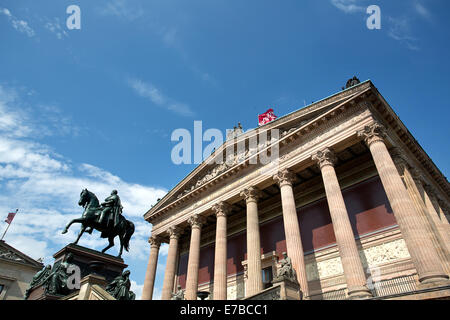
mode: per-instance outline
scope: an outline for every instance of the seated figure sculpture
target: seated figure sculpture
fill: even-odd
[[[130,290],[131,284],[129,277],[130,273],[130,271],[126,270],[123,274],[116,277],[111,283],[107,285],[106,290],[109,293],[115,298],[118,300],[135,300],[135,296],[134,292]]]
[[[45,291],[50,294],[57,295],[64,295],[68,294],[71,290],[68,285],[68,279],[71,274],[71,269],[74,265],[72,264],[73,260],[73,254],[69,253],[62,262],[53,267],[53,269],[48,275],[42,282],[45,287]]]
[[[288,257],[286,252],[283,252],[283,259],[279,261],[279,267],[277,270],[277,276],[275,280],[280,280],[287,279],[294,282],[298,282],[297,281],[296,273],[292,265],[291,258]]]
[[[181,285],[178,285],[177,288],[178,289],[176,293],[173,293],[171,294],[172,296],[171,300],[184,300],[184,290],[181,289]]]

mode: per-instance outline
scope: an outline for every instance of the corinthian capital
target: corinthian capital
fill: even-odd
[[[358,137],[362,137],[367,145],[370,147],[371,144],[375,142],[380,141],[384,142],[384,138],[386,137],[386,128],[378,122],[376,121],[369,125],[364,127],[364,129],[357,131],[357,133]]]
[[[332,166],[336,163],[337,159],[333,151],[332,152],[329,148],[325,148],[325,149],[318,151],[314,154],[312,156],[312,160],[317,162],[321,170],[324,166],[328,165]]]
[[[162,239],[160,237],[156,236],[150,236],[150,238],[148,240],[149,244],[150,242],[151,247],[154,247],[159,248],[162,242]]]
[[[191,225],[192,228],[201,228],[202,226],[206,221],[206,220],[204,217],[197,214],[195,214],[188,218],[187,222]]]
[[[230,205],[227,203],[222,201],[214,205],[213,206],[212,208],[216,215],[216,217],[223,216],[227,217],[226,216],[231,212],[231,205]]]
[[[182,229],[178,227],[174,226],[172,226],[167,229],[167,233],[168,233],[171,239],[179,239],[180,236],[182,232]]]
[[[240,194],[241,196],[245,198],[246,202],[253,201],[257,202],[261,195],[261,193],[259,189],[255,187],[250,187],[248,188],[243,190]]]
[[[279,171],[278,172],[277,174],[273,176],[273,178],[280,186],[288,184],[291,185],[296,179],[296,175],[291,170],[287,169],[283,169]]]

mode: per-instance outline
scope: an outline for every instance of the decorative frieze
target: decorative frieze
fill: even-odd
[[[362,250],[360,254],[362,261],[365,261],[364,266],[370,268],[395,261],[397,260],[410,258],[410,256],[407,248],[404,239],[398,239],[391,242],[385,243]]]
[[[399,260],[411,258],[410,256],[404,240],[400,238],[392,241],[369,247],[359,251],[360,258],[363,263],[364,268],[372,268],[389,263],[392,263]],[[312,262],[306,264],[306,268],[308,279],[308,281],[319,280],[340,275],[344,273],[342,265],[341,258],[338,256],[331,258],[317,261],[315,258]]]

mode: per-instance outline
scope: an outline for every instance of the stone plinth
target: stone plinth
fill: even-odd
[[[272,282],[273,286],[258,293],[254,295],[247,297],[243,300],[303,300],[303,295],[300,289],[300,284],[284,277],[280,278],[276,279]]]
[[[128,265],[124,263],[123,259],[91,249],[72,244],[70,244],[54,254],[55,262],[53,268],[65,258],[68,253],[72,253],[74,258],[73,263],[79,267],[81,271],[81,279],[91,274],[99,275],[104,277],[108,283],[116,277],[122,274],[123,271]]]
[[[53,255],[55,259],[52,269],[53,270],[62,262],[69,253],[73,254],[73,259],[72,263],[80,268],[81,275],[81,287],[84,283],[89,284],[89,288],[96,286],[97,289],[106,287],[106,284],[111,282],[115,278],[120,275],[127,266],[122,259],[87,248],[81,246],[70,244],[60,250]],[[54,300],[65,299],[74,295],[74,294],[80,290],[73,289],[67,296],[59,295],[51,295],[45,292],[45,287],[41,284],[31,290],[28,300]]]

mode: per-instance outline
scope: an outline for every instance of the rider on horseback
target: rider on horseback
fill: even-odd
[[[107,229],[111,228],[112,229],[116,227],[119,222],[119,218],[122,213],[122,207],[120,198],[117,193],[117,190],[113,190],[110,196],[105,199],[105,202],[101,203],[102,208],[103,208],[99,218],[99,224],[106,227]],[[113,224],[111,225],[111,220]]]

